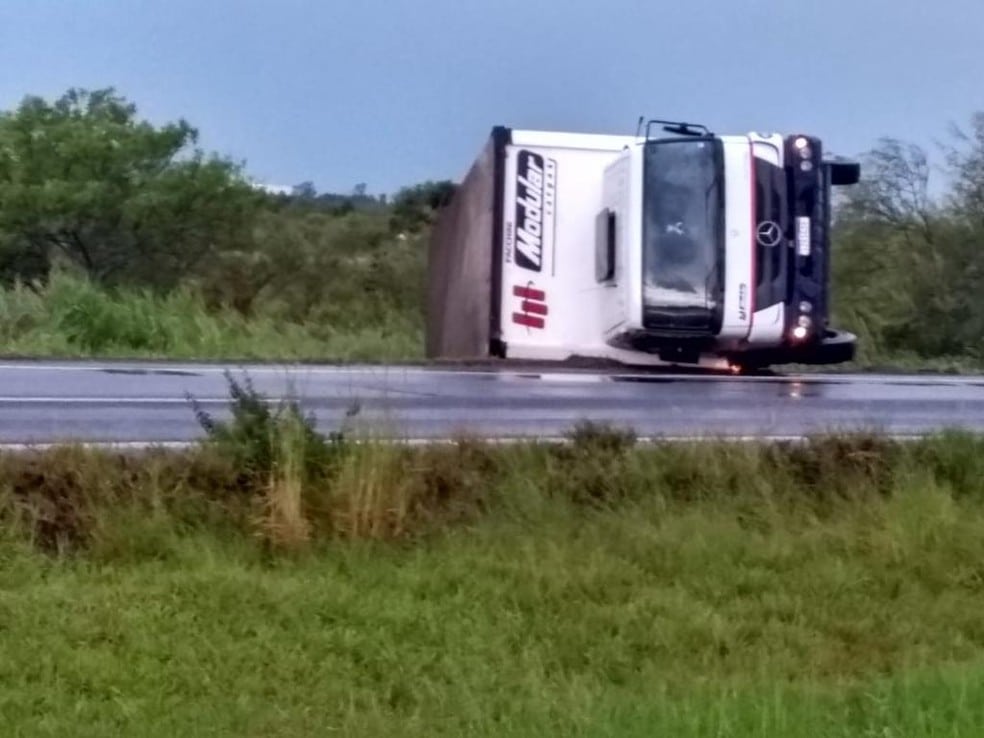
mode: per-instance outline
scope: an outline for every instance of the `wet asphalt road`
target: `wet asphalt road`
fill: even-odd
[[[984,377],[849,375],[792,375],[777,377],[736,377],[664,373],[595,373],[583,371],[464,371],[407,367],[262,366],[228,367],[241,379],[245,370],[258,391],[269,397],[281,397],[291,388],[324,431],[360,425],[390,436],[415,439],[448,438],[462,432],[489,438],[528,436],[557,437],[585,418],[633,428],[640,436],[728,436],[795,437],[817,432],[868,430],[910,436],[952,427],[984,431]],[[0,444],[71,442],[182,442],[200,437],[201,431],[188,400],[189,394],[218,419],[227,417],[228,388],[220,365],[89,362],[56,363],[0,362]]]

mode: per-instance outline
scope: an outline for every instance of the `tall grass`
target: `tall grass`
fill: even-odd
[[[290,318],[272,304],[259,303],[255,312],[248,316],[228,308],[208,309],[203,299],[188,288],[163,295],[135,289],[124,289],[112,293],[74,276],[57,272],[47,286],[33,290],[21,285],[0,291],[0,343],[3,354],[29,356],[175,358],[194,359],[258,359],[348,361],[393,361],[419,358],[422,354],[423,340],[419,316],[391,312],[362,323]]]
[[[263,522],[265,535],[278,546],[293,549],[303,546],[310,539],[310,526],[304,514],[302,503],[305,462],[305,429],[295,417],[289,415],[275,445],[276,455],[268,489],[264,497],[266,506]]]
[[[223,434],[216,434],[199,450],[128,455],[77,449],[0,456],[0,716],[12,734],[276,735],[792,735],[976,735],[982,720],[984,672],[984,439],[955,433],[908,444],[863,437],[823,438],[804,444],[635,444],[629,435],[582,427],[567,445],[492,447],[470,441],[419,449],[339,439],[324,457],[307,439],[303,418],[275,410],[258,423],[272,430],[271,444],[251,446],[254,463],[241,466]]]

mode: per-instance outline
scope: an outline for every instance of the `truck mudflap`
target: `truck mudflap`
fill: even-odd
[[[726,357],[732,365],[744,371],[753,371],[773,365],[788,364],[819,365],[829,365],[845,363],[853,360],[856,352],[857,336],[844,330],[828,329],[820,340],[801,345],[785,345],[737,352]]]

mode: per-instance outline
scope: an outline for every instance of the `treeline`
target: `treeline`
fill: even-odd
[[[945,362],[984,365],[984,112],[972,115],[968,129],[952,128],[947,142],[939,145],[935,156],[923,148],[887,137],[863,158],[862,183],[848,191],[837,209],[834,249],[834,304],[842,322],[862,335],[862,358],[869,363],[899,362],[917,364]]]
[[[302,354],[324,358],[344,344],[343,357],[368,358],[387,342],[400,347],[397,356],[422,350],[423,293],[427,231],[436,211],[455,189],[451,182],[427,182],[405,188],[391,198],[368,196],[362,184],[348,194],[317,193],[311,183],[301,183],[288,195],[273,195],[250,182],[242,165],[200,150],[197,130],[184,120],[155,127],[139,117],[136,106],[111,89],[94,91],[71,90],[55,101],[27,97],[16,109],[0,114],[0,286],[0,337],[5,351],[55,353],[218,353],[239,348],[257,338],[248,355],[297,356]],[[196,342],[197,333],[237,333],[227,341],[204,335]],[[276,328],[250,333],[257,321]]]
[[[84,354],[89,353],[361,359],[409,359],[422,354],[426,244],[433,219],[455,190],[454,182],[424,182],[388,197],[369,195],[362,183],[350,193],[319,193],[311,182],[299,183],[287,194],[271,194],[249,182],[243,165],[200,150],[197,130],[184,119],[157,127],[140,118],[134,104],[111,90],[71,90],[52,102],[33,96],[0,116],[0,349],[6,353]],[[837,323],[862,335],[860,360],[867,364],[984,364],[984,147],[984,112],[971,117],[969,130],[955,130],[936,155],[895,139],[885,139],[863,158],[862,183],[840,195],[835,209],[833,299]]]

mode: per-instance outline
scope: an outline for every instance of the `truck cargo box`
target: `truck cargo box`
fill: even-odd
[[[428,272],[427,355],[432,358],[475,359],[494,357],[558,360],[579,356],[659,363],[655,357],[640,356],[607,346],[603,340],[605,314],[600,300],[606,288],[596,280],[595,248],[598,210],[604,184],[604,171],[622,149],[639,139],[627,136],[517,130],[497,126],[464,179],[452,201],[438,219],[430,246]]]

